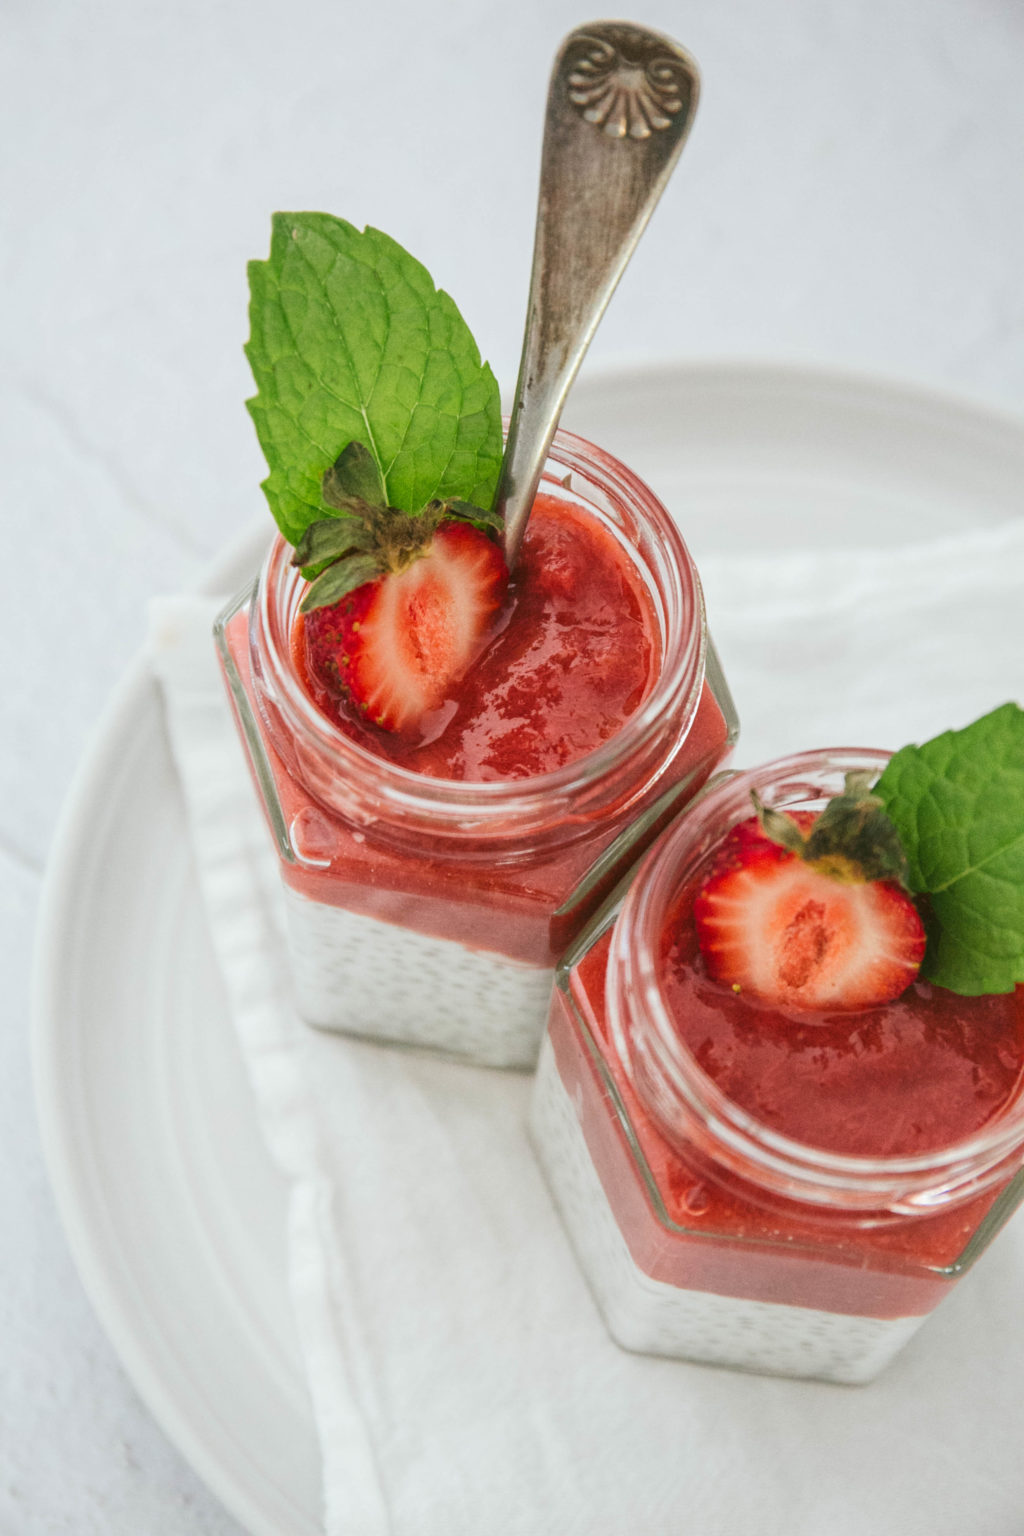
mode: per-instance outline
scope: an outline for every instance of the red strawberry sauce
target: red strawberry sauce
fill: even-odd
[[[706,975],[692,916],[692,894],[680,896],[662,934],[662,988],[682,1039],[704,1072],[739,1106],[776,1132],[828,1151],[859,1156],[916,1156],[976,1133],[1019,1092],[1024,1072],[1024,993],[967,998],[918,980],[894,1001],[857,1012],[820,1013],[804,1009],[778,1009],[733,992]]]
[[[335,813],[330,798],[317,794],[317,780],[329,771],[329,759],[289,723],[269,692],[260,700],[252,670],[251,610],[240,609],[226,629],[227,645],[253,712],[283,822],[297,857],[280,863],[288,887],[315,903],[335,906],[533,966],[550,967],[656,829],[653,823],[602,868],[600,878],[582,884],[597,859],[648,808],[679,785],[695,791],[729,750],[728,723],[709,679],[702,680],[695,713],[680,737],[683,721],[666,718],[664,739],[646,743],[632,779],[626,756],[604,802],[596,780],[578,815],[559,807],[518,845],[514,827],[495,856],[439,830],[401,839],[393,831],[400,818],[392,807],[380,819]],[[536,502],[510,603],[488,647],[449,703],[447,726],[430,741],[411,742],[340,718],[341,730],[379,757],[432,776],[538,775],[618,733],[628,716],[663,678],[661,626],[634,559],[584,506],[544,494]],[[313,690],[301,664],[301,635],[293,631],[288,682]],[[325,713],[337,720],[336,706],[323,695]],[[682,642],[672,634],[676,668]],[[287,560],[283,545],[270,559]],[[366,803],[373,804],[371,775]]]
[[[550,771],[585,755],[617,732],[642,701],[658,671],[657,625],[641,578],[609,532],[594,519],[548,495],[535,502],[509,598],[487,646],[445,705],[429,718],[415,738],[365,727],[312,676],[305,664],[300,625],[293,645],[296,664],[314,701],[338,727],[377,754],[411,771],[438,778],[477,781],[518,779]]]
[[[948,1210],[877,1226],[834,1218],[823,1223],[797,1201],[772,1206],[719,1182],[666,1140],[634,1090],[609,1035],[605,991],[610,933],[605,933],[574,967],[570,982],[571,1007],[556,989],[548,1027],[559,1075],[577,1110],[591,1157],[636,1265],[647,1274],[681,1288],[878,1317],[917,1315],[929,1311],[947,1291],[961,1256],[999,1193],[999,1186]],[[844,1152],[870,1154],[929,1144],[983,1126],[1018,1088],[1024,1059],[1024,988],[1003,999],[963,999],[919,984],[895,1005],[841,1021],[793,1020],[738,1000],[702,976],[691,932],[665,934],[665,980],[680,1030],[720,1085],[782,1132]],[[636,1157],[643,1159],[669,1223],[668,1230],[656,1214]],[[611,1107],[611,1084],[630,1126],[628,1138]],[[991,1023],[997,1038],[982,1038]]]

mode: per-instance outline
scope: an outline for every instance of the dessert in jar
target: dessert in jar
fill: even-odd
[[[613,457],[567,433],[556,437],[514,574],[505,570],[490,505],[502,451],[496,387],[471,342],[450,343],[461,320],[418,265],[388,239],[319,214],[277,217],[270,263],[254,266],[251,357],[261,392],[252,407],[273,472],[265,487],[281,528],[255,587],[224,612],[217,630],[222,663],[281,861],[297,1006],[312,1024],[447,1052],[488,1065],[532,1067],[543,1031],[556,959],[633,858],[726,754],[737,732],[731,701],[709,641],[698,575],[672,518],[649,489]],[[338,413],[338,396],[357,393],[361,381],[335,353],[361,263],[372,265],[394,309],[396,286],[425,325],[406,334],[402,368],[421,341],[434,404],[408,412],[393,443],[387,439],[394,402],[373,419],[387,380],[396,322],[370,341],[369,421]],[[430,329],[442,321],[450,379],[438,394],[441,343]],[[307,340],[319,305],[326,313],[326,342]],[[462,411],[444,416],[448,388]],[[300,281],[309,288],[297,308],[291,294]],[[298,467],[279,460],[285,439]]]
[[[764,1372],[859,1384],[876,1376],[985,1248],[1024,1196],[1024,879],[1024,713],[1011,704],[969,728],[897,754],[824,750],[716,779],[651,849],[626,891],[613,896],[561,961],[531,1107],[532,1138],[582,1267],[614,1339],[629,1349]],[[875,815],[899,829],[894,863],[876,863]],[[986,785],[1010,803],[986,805]]]

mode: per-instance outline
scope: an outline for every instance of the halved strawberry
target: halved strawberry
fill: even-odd
[[[442,703],[449,688],[471,665],[505,596],[508,574],[501,551],[485,533],[466,523],[450,522],[440,525],[427,548],[397,573],[385,573],[359,585],[338,602],[306,613],[304,631],[307,665],[311,673],[334,698],[345,698],[368,720],[386,731],[409,731]]]
[[[365,446],[351,442],[323,478],[323,501],[340,515],[323,518],[306,527],[292,562],[313,578],[301,604],[306,667],[311,678],[334,700],[343,700],[368,721],[387,731],[410,731],[443,702],[449,688],[467,670],[483,644],[507,590],[508,572],[502,551],[491,535],[501,529],[498,515],[457,499],[434,500],[414,514],[386,505],[381,498],[382,475]]]
[[[816,836],[816,828],[823,820],[812,813],[770,814],[771,836],[764,830],[764,820],[754,817],[735,826],[723,842],[711,874],[694,900],[694,915],[700,948],[709,974],[716,980],[767,1002],[818,1010],[859,1010],[894,999],[915,979],[925,952],[925,930],[913,901],[895,878],[868,878],[863,865],[843,853],[833,838]],[[864,814],[857,813],[862,846],[866,839]],[[837,806],[835,822],[843,821],[843,809]],[[866,792],[854,796],[863,805]]]

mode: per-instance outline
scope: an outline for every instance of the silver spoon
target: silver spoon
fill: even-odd
[[[677,161],[696,109],[700,81],[696,65],[684,50],[661,34],[624,22],[600,22],[576,28],[563,42],[556,58],[548,95],[531,284],[521,362],[502,469],[494,505],[505,518],[504,549],[510,570],[515,563],[550,444],[569,390],[604,311]]]

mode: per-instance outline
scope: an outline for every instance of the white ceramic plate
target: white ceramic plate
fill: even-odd
[[[285,1187],[263,1146],[205,927],[156,688],[140,663],[124,682],[103,721],[64,814],[48,879],[39,934],[34,1028],[40,1118],[52,1181],[78,1267],[97,1312],[143,1398],[174,1442],[233,1514],[257,1536],[305,1536],[321,1529],[318,1445],[286,1293],[284,1240]],[[770,366],[696,365],[586,380],[575,391],[564,421],[617,453],[647,478],[676,513],[695,554],[803,544],[825,547],[903,543],[998,521],[1024,512],[1024,422],[966,402],[864,379]],[[224,559],[204,584],[208,591],[233,591],[255,567],[267,529]]]

